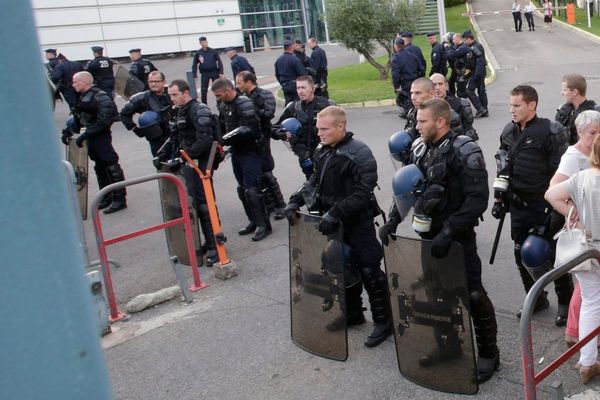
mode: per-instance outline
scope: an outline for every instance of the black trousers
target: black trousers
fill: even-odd
[[[528,26],[529,30],[535,30],[535,26],[534,22],[533,13],[529,12],[525,13],[524,13]]]
[[[515,31],[521,31],[522,25],[522,19],[521,12],[514,12],[512,13],[513,17],[515,26]]]
[[[112,145],[112,137],[110,133],[106,133],[93,137],[88,140],[88,153],[89,157],[93,162],[100,167],[107,167],[118,163],[119,157]]]
[[[219,78],[219,74],[217,70],[213,71],[205,71],[201,72],[201,99],[202,103],[207,104],[207,96],[209,84],[210,81],[214,81]]]

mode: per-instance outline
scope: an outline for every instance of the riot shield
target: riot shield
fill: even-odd
[[[88,146],[87,141],[84,141],[82,147],[78,147],[75,140],[71,139],[66,147],[66,159],[73,167],[76,179],[76,185],[79,197],[79,202],[81,210],[82,219],[87,220],[88,192]]]
[[[430,255],[431,241],[396,236],[396,240],[385,247],[385,262],[390,291],[398,365],[402,376],[422,386],[439,391],[462,394],[475,394],[478,390],[474,345],[469,308],[469,301],[462,245],[454,242],[446,258],[436,259]]]
[[[170,181],[165,179],[159,179],[159,188],[163,218],[165,222],[173,219],[182,218],[182,213],[177,186]],[[180,263],[189,266],[190,262],[186,241],[184,225],[179,223],[178,225],[167,228],[165,230],[168,249],[171,256],[177,256]],[[198,266],[202,266],[201,242],[198,227],[198,222],[197,211],[192,205],[192,201],[188,197],[189,210],[191,221],[194,245],[197,256]],[[161,172],[171,173],[167,166],[163,166]],[[175,174],[182,180],[181,174]]]
[[[290,225],[289,234],[291,335],[294,343],[308,352],[333,360],[346,361],[348,354],[345,303],[344,261],[342,252],[330,251],[341,248],[342,238],[341,232],[326,237],[317,230],[321,217],[300,213],[294,224]]]
[[[126,100],[129,100],[131,96],[144,90],[145,84],[139,80],[136,76],[133,75],[121,65],[119,65],[116,72],[115,77],[115,91],[122,97]]]

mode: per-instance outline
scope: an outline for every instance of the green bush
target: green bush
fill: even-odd
[[[447,8],[462,4],[463,4],[467,1],[463,0],[446,0],[445,3],[445,7]]]

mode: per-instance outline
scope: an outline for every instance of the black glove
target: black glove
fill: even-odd
[[[559,213],[555,210],[551,210],[546,217],[544,224],[543,229],[540,229],[539,236],[543,237],[550,242],[553,241],[553,237],[565,226],[565,217]]]
[[[381,241],[383,245],[388,246],[389,244],[389,239],[395,240],[395,236],[392,236],[396,231],[398,225],[401,221],[394,218],[390,218],[384,225],[379,228],[378,234]]]
[[[140,127],[136,126],[131,130],[137,135],[137,136],[141,138],[145,137],[145,135]]]
[[[290,225],[294,225],[295,220],[297,216],[297,212],[299,211],[300,207],[298,204],[294,203],[290,203],[284,208],[284,213]]]
[[[84,147],[83,146],[83,142],[87,139],[85,136],[86,135],[80,135],[76,140],[76,145],[80,148]]]
[[[272,137],[276,140],[283,140],[283,141],[287,140],[287,131],[284,130],[279,128],[280,129],[273,129],[272,132]]]
[[[339,224],[339,220],[332,215],[328,211],[322,218],[318,228],[323,235],[327,235],[335,233],[337,231]]]
[[[452,243],[452,236],[447,228],[443,228],[434,238],[432,242],[431,249],[431,255],[436,258],[443,258],[447,255]]]
[[[501,219],[505,216],[507,211],[505,206],[503,202],[495,202],[492,208],[491,212],[493,217],[497,219]]]
[[[61,142],[66,145],[70,144],[69,143],[69,137],[70,139],[73,135],[73,133],[68,129],[66,128],[62,130]]]

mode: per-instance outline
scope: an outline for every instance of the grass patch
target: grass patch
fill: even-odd
[[[364,63],[352,65],[333,69],[329,71],[328,81],[330,97],[339,104],[376,100],[392,99],[396,97],[391,82],[391,70],[387,81],[379,80],[379,72],[367,62]],[[446,8],[446,23],[448,31],[461,33],[468,29],[472,29],[469,18],[460,15],[466,11],[464,3],[457,6]],[[431,66],[430,61],[431,48],[425,35],[418,35],[413,39],[413,44],[420,47],[427,62],[427,77]],[[387,62],[387,56],[377,57],[377,61],[383,64]]]

